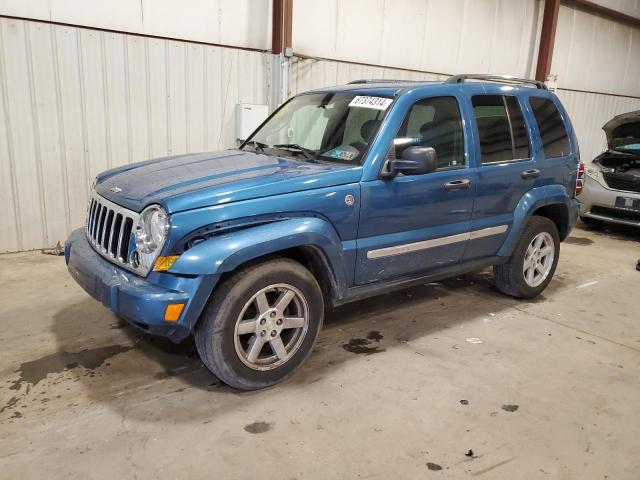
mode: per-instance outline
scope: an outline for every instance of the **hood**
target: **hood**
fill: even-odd
[[[630,112],[615,116],[602,127],[606,135],[607,139],[608,148],[612,149],[617,145],[627,143],[640,142],[640,110]]]
[[[95,190],[98,194],[119,205],[138,212],[148,205],[156,203],[163,205],[169,213],[249,199],[337,185],[359,181],[362,168],[335,164],[302,162],[291,159],[237,150],[227,151],[180,155],[141,162],[110,170],[99,175],[96,180]]]

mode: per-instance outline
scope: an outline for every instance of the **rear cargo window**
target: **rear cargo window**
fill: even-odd
[[[529,140],[526,126],[520,106],[516,98],[511,96],[493,95],[480,95],[471,97],[478,128],[481,150],[481,162],[484,164],[526,159],[530,158]]]
[[[568,136],[562,119],[554,103],[548,99],[537,97],[531,97],[529,101],[535,117],[543,144],[544,154],[546,158],[559,157],[570,154],[570,146]]]

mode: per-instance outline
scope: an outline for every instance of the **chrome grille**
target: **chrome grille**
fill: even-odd
[[[634,176],[621,174],[609,173],[603,173],[603,177],[608,186],[613,189],[625,191],[632,192],[640,193],[640,179],[636,179]]]
[[[95,250],[103,256],[133,271],[140,271],[130,264],[129,252],[132,232],[138,221],[138,214],[111,202],[93,192],[89,201],[85,228],[87,237]]]

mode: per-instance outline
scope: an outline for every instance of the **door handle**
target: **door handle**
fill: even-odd
[[[456,180],[445,183],[443,187],[445,191],[449,191],[464,190],[469,189],[471,185],[471,181],[468,179],[462,179],[460,180]]]
[[[533,178],[537,178],[541,175],[541,171],[538,169],[529,169],[522,172],[521,173],[521,177],[524,179]]]

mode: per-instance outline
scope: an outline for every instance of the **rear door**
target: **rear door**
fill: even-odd
[[[524,112],[527,107],[519,96],[509,94],[498,93],[494,94],[474,94],[469,97],[473,110],[473,120],[477,134],[477,154],[478,176],[475,202],[471,222],[471,238],[462,260],[470,260],[495,255],[506,237],[508,229],[512,223],[514,210],[523,195],[540,181],[542,174],[539,163],[540,157],[531,146],[531,129],[525,120]]]

